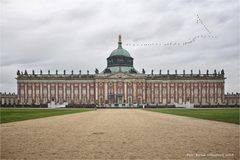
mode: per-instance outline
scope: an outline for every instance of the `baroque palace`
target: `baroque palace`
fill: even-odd
[[[144,69],[140,72],[135,69],[133,63],[133,59],[127,50],[123,49],[122,44],[121,37],[119,35],[118,48],[113,51],[107,59],[107,67],[100,73],[97,68],[94,74],[89,74],[89,70],[85,75],[80,72],[74,75],[73,71],[68,75],[65,70],[60,75],[57,70],[54,74],[50,74],[49,70],[47,74],[43,74],[41,70],[37,75],[33,70],[31,75],[27,71],[23,72],[17,71],[17,92],[18,104],[36,104],[34,105],[46,104],[52,101],[60,104],[66,102],[73,105],[84,105],[95,104],[99,106],[129,106],[146,104],[151,105],[171,105],[176,103],[181,104],[188,102],[193,103],[196,105],[215,105],[224,103],[224,83],[225,79],[223,69],[219,72],[215,71],[211,75],[207,69],[205,75],[200,72],[194,75],[192,70],[190,74],[185,74],[185,69],[182,74],[178,74],[176,69],[174,74],[170,74],[168,70],[166,74],[161,74],[161,70],[156,74],[153,73],[153,69],[150,74],[146,74]]]

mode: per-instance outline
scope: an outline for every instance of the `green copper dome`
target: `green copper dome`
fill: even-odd
[[[128,51],[122,48],[121,35],[119,35],[118,48],[111,52],[110,56],[107,59],[107,68],[102,72],[105,73],[113,73],[122,72],[133,73],[137,73],[137,72],[134,68],[133,63],[133,59],[130,55]]]
[[[110,57],[115,56],[120,56],[131,57],[128,51],[122,48],[118,48],[113,51],[112,52],[110,56]]]
[[[110,56],[110,57],[115,56],[120,56],[131,57],[128,51],[122,48],[121,35],[119,35],[119,37],[118,48],[112,51],[111,55]]]

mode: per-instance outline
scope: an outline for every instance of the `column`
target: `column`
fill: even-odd
[[[106,81],[104,85],[105,88],[104,93],[105,101],[108,100],[108,85]]]
[[[63,83],[63,96],[65,102],[66,100],[66,83]]]
[[[136,82],[133,81],[133,85],[132,83],[133,87],[133,97],[132,95],[133,98],[132,99],[133,103],[137,103],[138,99],[137,101],[138,98],[136,92]]]
[[[36,100],[35,95],[35,83],[31,83],[32,88],[31,86],[32,92],[32,102]]]
[[[47,86],[48,91],[47,92],[48,96],[48,100],[52,101],[51,100],[50,95],[51,94],[50,89],[50,85],[52,85],[48,83]]]
[[[74,101],[73,98],[73,88],[74,90],[73,85],[75,84],[71,83],[70,84],[70,92],[71,98],[71,102]]]
[[[146,103],[146,93],[145,88],[146,90],[145,83],[147,82],[143,82],[142,85],[142,90],[143,94],[142,99],[143,97],[143,102],[141,103]]]
[[[90,98],[89,100],[90,88],[88,81],[87,83],[87,91],[86,89],[87,95],[87,104],[91,103],[89,102]]]
[[[24,83],[24,103],[27,102],[27,83]]]
[[[124,82],[124,98],[126,104],[127,102],[127,82]]]
[[[81,83],[78,83],[79,87],[79,101],[82,102],[81,96],[82,98],[81,94],[82,96],[81,87]]]
[[[42,88],[42,83],[43,82],[39,83],[40,91],[39,95],[40,93],[39,97],[40,95],[40,102],[43,102],[43,94],[42,96],[43,92],[42,90],[43,86]]]
[[[55,85],[55,96],[56,102],[59,102],[59,98],[58,89],[59,84],[58,81]]]
[[[98,97],[98,86],[99,88],[98,82],[95,82],[95,102],[98,102],[99,104]]]

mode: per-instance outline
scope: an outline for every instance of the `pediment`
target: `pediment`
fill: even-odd
[[[136,76],[126,73],[113,73],[115,74],[111,74],[107,76],[107,78],[114,79],[124,79],[133,78]]]

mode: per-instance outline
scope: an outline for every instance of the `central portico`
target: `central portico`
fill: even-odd
[[[129,52],[122,47],[122,40],[121,35],[119,35],[118,40],[118,48],[112,51],[110,55],[107,59],[107,68],[100,74],[98,76],[101,80],[101,78],[107,79],[109,83],[105,89],[107,97],[105,97],[105,102],[107,102],[109,106],[114,107],[118,107],[131,106],[133,102],[132,95],[133,95],[132,90],[134,90],[133,88],[129,89],[128,88],[129,92],[127,90],[127,85],[129,85],[132,87],[130,82],[138,76],[139,78],[139,76],[143,78],[142,81],[145,78],[137,74],[139,72],[134,68],[133,64],[133,60],[134,60],[129,53]]]
[[[95,96],[99,98],[99,104],[104,104],[110,107],[126,107],[133,106],[133,104],[141,104],[143,101],[143,97],[145,97],[145,90],[144,92],[145,84],[145,75],[140,73],[136,74],[124,72],[118,72],[116,73],[110,73],[98,74],[96,77],[96,82],[98,86],[96,89],[99,88],[100,90],[99,92],[95,92],[101,94]],[[102,90],[106,90],[104,94]],[[103,95],[108,95],[104,97]],[[137,96],[138,94],[138,98],[136,98]]]

